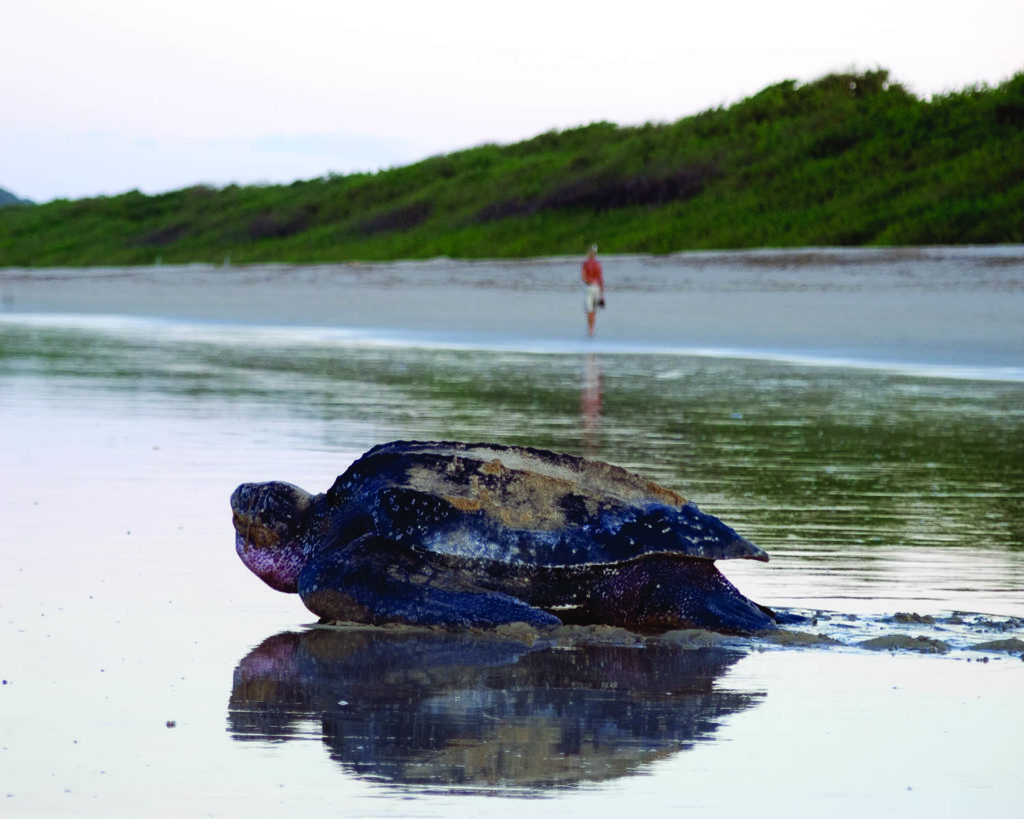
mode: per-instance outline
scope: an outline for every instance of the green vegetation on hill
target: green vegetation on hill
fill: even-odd
[[[443,256],[473,258],[578,254],[589,241],[599,241],[606,252],[663,253],[691,249],[841,245],[904,245],[1024,242],[1024,72],[994,88],[976,87],[926,100],[917,99],[881,70],[857,74],[834,74],[805,85],[784,81],[736,104],[664,124],[623,127],[603,122],[540,136],[509,146],[486,145],[377,173],[327,177],[280,186],[211,188],[198,187],[152,196],[139,193],[0,210],[0,265],[68,265],[209,262],[376,260]]]

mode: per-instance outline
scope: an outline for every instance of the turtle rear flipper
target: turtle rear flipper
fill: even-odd
[[[346,621],[375,624],[393,623],[454,628],[490,627],[522,621],[536,627],[550,627],[562,623],[557,617],[512,596],[478,586],[470,573],[438,565],[436,555],[429,560],[425,555],[374,534],[366,534],[343,548],[312,558],[298,578],[298,592],[307,608],[326,621]]]
[[[564,621],[605,623],[643,632],[698,628],[734,633],[745,634],[776,628],[774,620],[735,588],[716,568],[714,561],[675,555],[656,554],[642,556],[610,568],[597,566],[577,570],[573,585],[581,604],[563,615]]]
[[[776,629],[776,622],[753,602],[738,593],[733,593],[717,590],[706,595],[704,603],[710,617],[701,627],[715,630],[745,634]]]

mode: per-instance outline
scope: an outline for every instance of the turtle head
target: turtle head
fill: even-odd
[[[236,531],[236,550],[245,565],[272,588],[284,592],[296,593],[298,575],[315,549],[315,539],[309,536],[315,497],[301,488],[283,482],[243,483],[231,495],[234,527]]]

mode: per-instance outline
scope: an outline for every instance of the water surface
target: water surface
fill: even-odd
[[[1013,380],[932,377],[891,368],[846,367],[662,352],[498,349],[278,326],[6,315],[0,322],[0,620],[0,790],[4,815],[336,815],[433,816],[648,812],[784,815],[1018,815],[1022,782],[1014,750],[1021,729],[1022,650],[975,647],[1024,637],[1024,383]],[[644,640],[621,634],[541,638],[362,629],[318,630],[296,598],[271,591],[246,572],[235,556],[227,497],[239,482],[281,478],[320,492],[365,448],[395,438],[495,440],[588,454],[642,471],[694,499],[769,551],[771,563],[724,563],[724,572],[750,597],[817,618],[796,630],[839,642],[805,647],[755,640]],[[937,653],[863,648],[865,640],[895,633]]]

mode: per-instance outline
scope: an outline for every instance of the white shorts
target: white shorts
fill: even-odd
[[[585,312],[590,313],[595,312],[601,297],[601,288],[597,285],[589,285],[586,287],[585,298]]]

